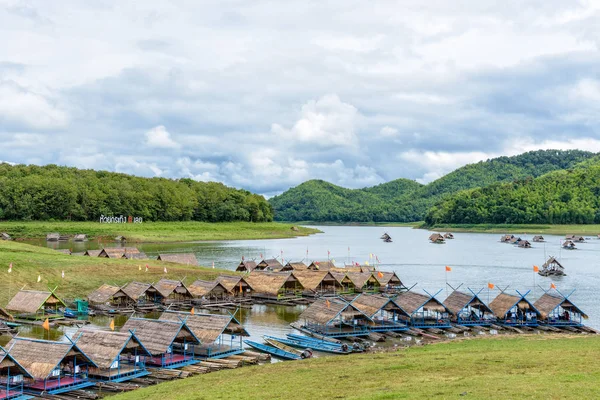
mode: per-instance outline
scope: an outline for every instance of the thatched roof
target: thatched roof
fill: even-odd
[[[391,299],[388,297],[378,295],[374,295],[360,294],[350,303],[354,306],[361,311],[366,315],[372,319],[375,315],[383,309],[388,311],[395,310],[409,316],[404,310]]]
[[[308,290],[316,291],[323,280],[327,275],[331,276],[328,271],[316,271],[306,270],[304,271],[294,271],[294,275],[305,289]]]
[[[122,258],[129,259],[146,260],[150,258],[143,252],[135,253],[133,253],[125,252]]]
[[[98,367],[108,369],[119,357],[122,352],[128,349],[138,348],[137,355],[150,355],[140,340],[133,333],[125,331],[123,332],[116,332],[93,329],[80,329],[74,336],[77,346],[87,355],[91,358]]]
[[[323,261],[312,261],[310,265],[309,263],[308,269],[313,270],[328,270],[332,268],[335,268],[335,264],[330,260],[325,260]]]
[[[28,378],[33,378],[33,376],[8,352],[4,348],[0,347],[0,370],[4,368],[11,368],[11,375],[17,375],[13,369],[16,368],[19,372],[21,374]]]
[[[543,241],[544,239],[544,237],[540,235],[535,235],[537,236],[534,236],[532,240],[535,242],[536,241]]]
[[[350,283],[352,283],[352,279],[348,278],[345,272],[339,272],[335,271],[331,270],[333,271],[329,271],[330,273],[334,278],[340,285],[346,285]]]
[[[282,273],[269,272],[253,271],[250,275],[245,278],[248,283],[256,292],[275,295],[278,294],[279,290],[283,288],[286,282],[296,282],[298,289],[303,290],[304,288],[297,278],[295,276],[295,272],[280,272]]]
[[[7,310],[22,313],[35,313],[39,310],[48,306],[55,306],[59,305],[66,306],[64,302],[51,292],[45,291],[21,290],[12,298],[6,308]]]
[[[400,306],[406,313],[411,315],[423,308],[422,309],[440,312],[449,312],[448,308],[442,303],[435,298],[430,296],[410,291],[408,291],[398,295],[394,300],[396,304]]]
[[[374,273],[373,274],[373,275],[377,280],[379,282],[380,286],[385,286],[389,284],[392,285],[402,285],[402,283],[400,279],[395,272],[390,272],[378,271]],[[379,275],[381,274],[382,276]]]
[[[525,240],[520,240],[518,243],[518,247],[526,248],[531,247],[531,243],[529,241]]]
[[[552,264],[553,264],[562,269],[564,269],[564,267],[560,263],[555,257],[551,256],[542,266],[542,268],[546,268]]]
[[[103,304],[107,302],[116,297],[127,297],[133,301],[137,300],[132,298],[123,290],[120,287],[106,284],[103,285],[88,295],[88,302],[98,304]]]
[[[191,284],[188,288],[193,297],[199,297],[206,296],[210,295],[213,291],[217,292],[221,291],[225,293],[229,292],[225,286],[217,281],[197,280]]]
[[[289,262],[280,270],[285,271],[302,271],[307,270],[308,266],[302,262]]]
[[[73,241],[87,241],[88,239],[87,235],[85,234],[76,234],[73,239]]]
[[[98,257],[111,258],[123,258],[123,257],[125,253],[125,249],[123,248],[105,248],[100,251]]]
[[[470,305],[471,307],[476,308],[483,311],[492,313],[492,310],[476,295],[472,293],[466,293],[455,290],[447,297],[444,303],[449,310],[451,314],[455,316],[459,314],[463,309]]]
[[[284,266],[276,259],[265,259],[258,263],[256,267],[259,269],[273,269],[278,270],[282,268]]]
[[[575,305],[568,299],[562,296],[545,293],[534,304],[535,308],[539,311],[543,319],[547,318],[550,313],[555,309],[560,306],[564,309],[568,311],[575,311],[582,315],[586,320],[588,317],[584,312]]]
[[[170,346],[174,343],[177,338],[185,338],[187,342],[195,343],[199,344],[200,342],[184,321],[179,321],[157,320],[138,318],[130,318],[121,329],[121,331],[133,331],[143,344],[146,349],[153,355],[159,355],[167,353]]]
[[[94,257],[98,257],[102,250],[88,250],[82,255],[87,256]]]
[[[194,313],[194,315],[187,313],[166,311],[161,315],[160,319],[164,320],[179,321],[185,321],[188,326],[194,333],[199,340],[204,344],[215,342],[221,334],[226,333],[241,336],[249,336],[249,333],[243,327],[240,322],[231,315],[203,314]]]
[[[320,298],[311,304],[299,317],[299,319],[322,325],[327,325],[335,319],[341,314],[351,315],[363,317],[369,320],[371,319],[357,308],[349,303],[340,298]]]
[[[257,263],[254,261],[241,261],[239,265],[237,266],[236,271],[243,272],[252,272],[255,268],[256,270]]]
[[[222,275],[217,278],[217,282],[224,286],[229,293],[233,292],[235,288],[239,287],[241,283],[243,289],[248,288],[252,289],[251,285],[241,276],[236,276]]]
[[[157,260],[181,264],[190,265],[199,265],[195,254],[193,253],[159,253]]]
[[[370,272],[348,272],[346,275],[350,278],[353,284],[358,288],[362,288],[370,281],[379,285],[379,283],[375,277],[373,276],[374,274]]]
[[[126,285],[122,290],[131,298],[136,301],[138,301],[140,297],[144,296],[148,290],[153,286],[147,283],[136,282],[134,281]]]
[[[36,379],[43,380],[49,377],[53,370],[57,368],[66,357],[75,355],[84,358],[95,367],[95,364],[76,344],[42,340],[18,337],[11,340],[7,346],[11,355]]]
[[[5,232],[1,232],[0,235],[0,239],[5,240],[11,240],[11,238],[9,234]]]
[[[14,317],[6,310],[5,309],[0,307],[0,320],[13,321],[14,321]]]
[[[444,236],[438,233],[433,233],[435,234],[430,235],[429,240],[433,242],[438,241],[444,241]]]
[[[489,305],[489,307],[493,312],[496,317],[500,318],[504,318],[509,311],[516,305],[521,309],[528,309],[536,312],[538,315],[539,313],[532,303],[529,302],[525,297],[521,296],[510,295],[506,293],[500,293]]]
[[[189,297],[193,297],[191,293],[182,281],[165,279],[161,279],[158,283],[154,284],[154,286],[158,291],[162,297],[166,298],[175,292],[175,293]]]
[[[60,234],[58,233],[48,233],[46,237],[46,240],[49,241],[58,241],[60,238]]]

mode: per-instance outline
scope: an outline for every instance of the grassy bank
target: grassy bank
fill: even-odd
[[[511,398],[545,399],[586,398],[597,398],[600,379],[600,337],[533,336],[524,336],[467,340],[402,350],[392,353],[356,355],[341,357],[328,357],[296,362],[288,362],[224,371],[159,385],[117,396],[114,400],[145,399],[287,399],[342,398],[347,399],[456,398],[463,396],[470,399]]]
[[[144,282],[156,282],[165,276],[171,279],[185,279],[185,283],[190,283],[197,279],[213,279],[220,273],[225,272],[216,269],[181,265],[150,260],[131,260],[76,256],[70,256],[53,250],[21,243],[0,241],[0,306],[6,305],[10,296],[15,294],[21,288],[40,290],[57,287],[57,294],[65,298],[84,297],[103,283],[122,285],[133,280],[138,280]],[[14,263],[12,273],[7,272],[10,263]],[[145,264],[149,264],[149,271],[145,272]],[[38,274],[41,276],[41,282],[37,283]],[[65,278],[60,277],[63,270],[65,274]],[[164,273],[164,267],[167,267],[167,274]]]
[[[574,234],[591,236],[596,237],[600,232],[600,225],[596,224],[584,225],[585,224],[571,225],[518,224],[445,224],[441,225],[427,226],[421,225],[418,227],[422,228],[437,231],[470,232],[495,233],[525,233],[532,234],[536,233],[561,235]]]
[[[98,222],[30,222],[14,221],[16,222],[0,222],[0,232],[6,232],[16,239],[23,239],[44,238],[47,233],[54,232],[72,235],[83,232],[92,238],[113,238],[117,236],[125,236],[129,242],[168,242],[214,240],[238,240],[287,238],[299,236],[304,236],[318,232],[318,230],[302,227],[295,224],[275,223],[261,223],[239,222],[222,223],[186,222],[146,222],[139,224],[102,224]],[[291,230],[295,225],[299,230]]]

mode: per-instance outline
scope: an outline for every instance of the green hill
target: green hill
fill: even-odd
[[[463,190],[487,186],[500,182],[510,182],[531,177],[537,177],[553,171],[566,169],[593,157],[593,153],[577,150],[562,151],[552,150],[539,150],[511,157],[501,157],[464,166],[427,185],[423,185],[407,179],[400,179],[373,187],[360,189],[347,189],[322,181],[308,181],[269,200],[275,211],[275,219],[283,221],[354,222],[406,222],[423,220],[429,209],[441,199]]]
[[[518,223],[523,224],[547,223],[552,224],[585,224],[600,223],[600,157],[582,162],[571,169],[555,171],[534,179],[528,178],[509,183],[497,183],[486,187],[460,192],[446,198],[431,208],[424,220],[429,224],[479,224],[483,223],[504,224]]]
[[[84,170],[53,165],[42,166],[28,165],[15,165],[0,164],[0,220],[54,220],[97,221],[101,215],[110,216],[130,215],[152,221],[185,221],[190,220],[211,222],[232,221],[249,221],[256,222],[271,221],[273,217],[272,209],[266,200],[261,196],[242,190],[233,189],[219,183],[207,183],[186,179],[145,178],[104,171]]]

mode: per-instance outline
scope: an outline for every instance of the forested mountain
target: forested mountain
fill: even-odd
[[[425,220],[427,224],[448,223],[470,224],[487,223],[494,223],[498,224],[511,223],[531,224],[536,223],[563,224],[583,224],[600,223],[600,157],[578,164],[574,169],[555,171],[534,179],[530,178],[504,184],[498,183],[482,188],[459,192],[445,199],[430,209]]]
[[[102,215],[109,216],[130,215],[152,221],[179,221],[192,220],[213,222],[222,221],[270,221],[274,218],[272,208],[263,197],[246,191],[229,188],[219,183],[207,183],[186,179],[144,178],[104,171],[84,170],[53,165],[42,166],[24,165],[13,166],[0,163],[0,220],[96,220]]]
[[[435,204],[446,197],[463,190],[540,176],[549,172],[569,168],[592,157],[596,154],[578,150],[561,151],[553,150],[539,150],[511,157],[501,157],[464,166],[427,185],[422,185],[410,180],[400,179],[370,188],[350,190],[321,181],[308,181],[269,200],[275,209],[276,220],[295,221],[344,222],[402,222],[423,220],[429,209]]]

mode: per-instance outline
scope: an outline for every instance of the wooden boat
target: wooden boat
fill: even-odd
[[[302,359],[308,358],[312,358],[313,355],[312,350],[308,349],[301,351],[296,348],[283,343],[277,338],[272,337],[268,336],[262,336],[266,343],[281,350],[294,354],[298,355]]]
[[[350,352],[347,345],[342,345],[342,347],[329,345],[316,342],[316,341],[313,342],[273,337],[265,336],[267,343],[270,338],[285,345],[290,346],[301,348],[307,348],[318,351],[337,354],[349,354]]]
[[[305,344],[305,346],[321,351],[318,347],[326,348],[330,348],[334,349],[338,353],[342,353],[346,351],[355,352],[360,352],[365,351],[360,344],[356,343],[349,347],[348,344],[340,342],[338,343],[333,342],[315,338],[301,335],[293,334],[288,334],[287,337],[290,340],[297,341]]]
[[[301,357],[293,353],[288,352],[272,346],[263,344],[249,340],[244,340],[244,343],[251,347],[263,352],[267,353],[285,360],[300,360]]]

